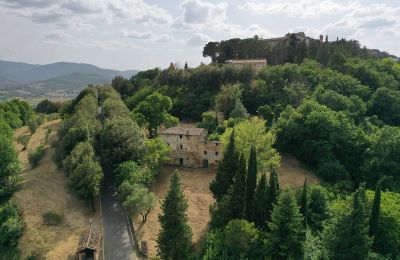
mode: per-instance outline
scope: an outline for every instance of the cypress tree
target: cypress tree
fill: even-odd
[[[255,194],[254,215],[254,221],[256,226],[261,229],[266,230],[267,219],[268,215],[268,210],[266,206],[267,205],[269,200],[268,193],[268,187],[267,178],[265,174],[262,174],[257,186]]]
[[[271,220],[269,224],[270,234],[268,242],[269,246],[269,257],[272,259],[302,259],[304,252],[304,240],[305,238],[303,224],[302,225],[303,218],[301,214],[295,197],[292,192],[284,192],[279,196],[279,200],[272,213]]]
[[[328,215],[327,214],[327,199],[325,194],[322,188],[318,186],[317,186],[312,189],[309,200],[308,209],[307,219],[307,223],[313,230],[318,231],[322,230],[323,226],[323,221],[327,219]]]
[[[366,214],[365,187],[361,186],[353,195],[353,204],[350,213],[345,212],[345,213],[333,219],[332,224],[328,226],[324,233],[325,246],[329,259],[355,259],[360,260],[367,259],[368,254],[370,253],[371,239],[368,235],[368,219]]]
[[[230,191],[230,207],[233,220],[234,219],[240,219],[245,217],[246,190],[246,162],[245,158],[242,154],[240,157],[239,165],[239,169],[234,178],[232,187]]]
[[[171,177],[170,182],[170,188],[166,195],[164,200],[161,205],[162,212],[159,216],[160,228],[157,239],[158,255],[163,259],[173,260],[174,259],[187,259],[191,250],[192,242],[192,232],[190,227],[188,224],[188,219],[186,212],[188,205],[183,193],[181,189],[180,178],[178,171],[175,171]]]
[[[271,219],[271,215],[273,208],[273,207],[277,202],[279,195],[280,191],[278,177],[277,172],[273,169],[272,168],[270,175],[269,181],[268,198],[268,203],[266,206],[268,211],[267,220],[270,221]]]
[[[304,183],[301,197],[300,202],[300,212],[303,216],[304,220],[303,221],[304,228],[307,228],[307,223],[308,207],[307,182],[307,178],[306,178]]]
[[[247,180],[246,185],[246,216],[247,220],[252,221],[254,220],[254,195],[257,183],[257,165],[256,150],[254,146],[252,146],[250,152],[248,168]]]
[[[223,159],[219,163],[217,168],[216,175],[215,179],[210,183],[210,189],[213,195],[217,200],[221,199],[224,195],[228,193],[230,186],[232,185],[233,179],[238,169],[238,161],[239,157],[235,147],[235,140],[234,129],[231,134],[229,143],[224,152]]]
[[[372,246],[374,250],[376,247],[376,239],[379,232],[379,224],[380,214],[381,194],[381,181],[378,181],[377,185],[376,186],[374,198],[372,207],[370,220],[369,225],[369,235],[373,238],[373,242]]]

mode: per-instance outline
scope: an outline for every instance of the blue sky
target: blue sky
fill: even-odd
[[[223,1],[208,0],[0,0],[0,59],[42,64],[60,61],[66,61],[90,63],[106,68],[125,69],[144,69],[158,66],[164,69],[171,61],[183,64],[186,60],[190,66],[196,66],[201,62],[210,62],[202,56],[201,52],[205,43],[210,40],[221,40],[236,37],[251,37],[257,34],[265,38],[281,36],[288,32],[303,31],[308,35],[317,38],[319,34],[328,34],[331,40],[338,38],[356,39],[369,48],[376,48],[400,56],[400,0],[384,0],[380,1],[364,0],[347,1],[341,0],[232,0]]]

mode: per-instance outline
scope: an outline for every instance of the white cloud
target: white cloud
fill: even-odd
[[[144,32],[134,30],[122,29],[121,32],[123,37],[124,37],[136,40],[142,40],[146,42],[147,44],[150,43],[160,43],[173,42],[177,42],[177,41],[172,35],[164,33],[158,34],[151,32],[148,31]]]
[[[251,0],[243,5],[240,9],[250,11],[258,15],[264,15],[268,14],[273,15],[284,15],[290,17],[306,18],[310,18],[319,17],[325,15],[334,15],[341,14],[358,7],[359,6],[356,2],[346,3],[340,3],[336,1],[332,0],[274,0],[270,2],[261,2],[257,0]]]
[[[226,13],[228,5],[227,3],[223,2],[216,4],[200,0],[186,0],[179,6],[182,12],[180,17],[175,21],[175,27],[198,28],[203,28],[207,26],[217,27],[220,25],[225,23],[226,17]]]
[[[186,43],[189,46],[201,46],[210,41],[211,39],[208,35],[201,33],[196,33],[192,35]]]

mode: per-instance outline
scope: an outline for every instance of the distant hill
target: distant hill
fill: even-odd
[[[89,64],[61,62],[43,65],[30,64],[26,63],[5,61],[0,61],[0,99],[17,97],[30,98],[39,98],[43,97],[48,98],[54,97],[61,98],[68,98],[73,97],[89,84],[103,84],[110,83],[115,76],[121,76],[128,78],[137,73],[137,70],[117,71],[119,70],[103,69]]]

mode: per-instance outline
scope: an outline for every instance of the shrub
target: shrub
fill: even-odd
[[[45,153],[45,149],[44,145],[40,145],[33,151],[29,152],[28,157],[29,161],[33,167],[36,167],[39,163],[40,161],[43,157]]]
[[[40,116],[37,116],[28,122],[28,126],[31,132],[34,133],[35,133],[37,129],[40,125],[44,123],[44,121],[45,117],[42,115],[38,115]]]
[[[47,226],[60,226],[64,221],[64,216],[60,215],[55,212],[50,211],[45,213],[44,213],[42,217],[43,217],[43,224]]]
[[[18,144],[19,142],[22,146],[23,144],[23,150],[26,150],[27,146],[27,145],[29,142],[31,136],[29,135],[22,135],[17,138]]]

